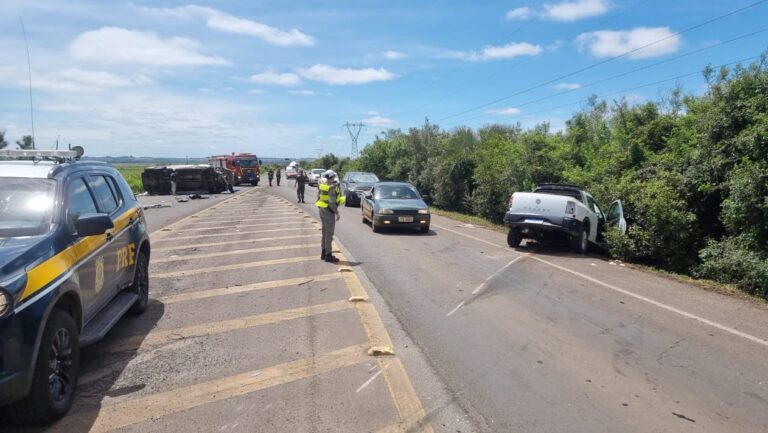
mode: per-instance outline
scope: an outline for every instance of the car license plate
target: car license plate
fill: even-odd
[[[527,218],[529,219],[525,219],[525,223],[534,224],[543,224],[543,219],[533,218]]]
[[[398,222],[402,222],[404,223],[408,222],[409,223],[414,221],[414,218],[412,217],[398,217]]]

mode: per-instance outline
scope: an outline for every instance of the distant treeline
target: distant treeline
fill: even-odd
[[[458,128],[447,131],[429,123],[406,131],[392,129],[378,137],[353,160],[326,155],[312,165],[339,171],[361,170],[374,172],[384,180],[407,180],[432,197],[435,206],[501,222],[511,192],[530,190],[539,182],[568,182],[582,185],[592,193],[604,207],[616,198],[623,200],[629,227],[626,237],[610,232],[611,253],[618,258],[735,285],[750,293],[768,298],[768,75],[765,58],[759,63],[716,71],[709,67],[703,72],[708,85],[704,95],[689,95],[676,88],[658,101],[632,105],[625,100],[606,102],[594,97],[568,120],[564,131],[552,132],[546,122],[525,131],[520,125],[489,125],[479,129]]]

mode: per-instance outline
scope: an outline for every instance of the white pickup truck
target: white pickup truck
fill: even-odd
[[[553,234],[563,234],[568,236],[574,251],[583,254],[587,252],[590,242],[598,244],[603,242],[603,232],[606,226],[617,225],[624,234],[626,227],[621,201],[617,200],[612,203],[606,216],[591,195],[578,186],[563,184],[539,184],[533,193],[523,192],[515,192],[510,198],[509,209],[504,218],[504,222],[509,228],[508,241],[509,247],[517,248],[523,239],[541,239]]]

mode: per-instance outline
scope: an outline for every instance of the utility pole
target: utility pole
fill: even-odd
[[[352,142],[351,153],[351,158],[356,158],[358,155],[358,139],[361,131],[366,125],[361,122],[359,123],[353,123],[347,122],[341,126],[345,126],[350,136]]]

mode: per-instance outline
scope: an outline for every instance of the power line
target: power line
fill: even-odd
[[[620,95],[629,92],[642,89],[648,87],[656,86],[665,83],[682,79],[701,74],[703,70],[698,70],[696,71],[648,83],[602,95],[593,95],[600,99],[604,99],[611,96]],[[563,108],[589,101],[591,97],[581,99],[568,103],[546,108],[538,111],[522,114],[515,115],[510,117],[518,117],[529,116]],[[719,65],[716,67],[726,67],[759,59],[763,56],[754,56]],[[482,117],[485,115],[480,115],[464,120],[467,121],[474,120]]]
[[[701,48],[651,64],[634,69],[580,86],[579,88],[566,90],[550,95],[535,99],[519,104],[515,104],[515,108],[519,108],[558,97],[592,87],[645,70],[668,63],[715,48],[732,43],[763,33],[768,32],[768,27],[762,29],[741,35],[725,41],[723,41]]]
[[[644,49],[708,25],[764,3],[768,2],[768,0],[760,0],[722,15],[717,16],[704,22],[667,36],[652,42],[622,53],[599,62],[584,67],[563,75],[504,97],[476,106],[458,113],[438,119],[438,122],[460,116],[467,113],[481,109],[529,92],[552,84],[562,80],[622,58],[629,56]]]

